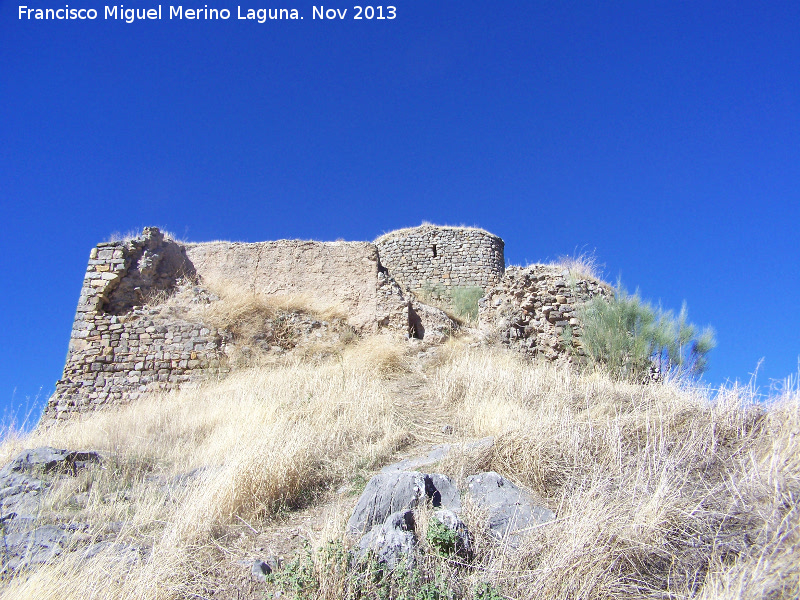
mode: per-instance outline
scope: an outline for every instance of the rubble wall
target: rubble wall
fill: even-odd
[[[597,296],[613,298],[613,289],[605,282],[552,265],[537,264],[526,267],[509,267],[501,281],[488,289],[486,294],[479,302],[479,327],[486,336],[530,356],[551,360],[570,358],[571,351],[581,355],[583,351],[581,341],[582,326],[577,313],[577,308]]]
[[[45,410],[44,420],[62,419],[72,413],[131,400],[146,392],[170,389],[224,370],[225,333],[206,327],[201,323],[188,321],[177,315],[164,315],[156,308],[146,306],[159,294],[168,295],[180,279],[197,276],[181,245],[166,239],[156,228],[146,228],[141,238],[126,241],[103,243],[91,250],[70,338],[64,371]]]

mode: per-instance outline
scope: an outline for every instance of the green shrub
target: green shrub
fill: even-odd
[[[504,596],[493,586],[487,582],[481,582],[475,589],[474,596],[475,600],[504,600]]]
[[[311,597],[318,587],[318,583],[315,573],[315,567],[312,552],[307,545],[301,553],[297,554],[284,568],[270,575],[267,580],[277,585],[286,594],[290,594],[294,600],[301,600]]]
[[[693,324],[688,321],[688,311],[685,303],[676,317],[673,312],[655,308],[640,299],[638,293],[631,296],[619,285],[612,300],[596,297],[577,310],[578,316],[583,325],[582,342],[586,355],[590,362],[602,366],[615,376],[634,381],[642,381],[650,378],[652,371],[660,376],[697,377],[707,369],[707,355],[715,345],[714,332],[709,326],[701,331]]]
[[[450,293],[451,300],[454,312],[462,319],[471,322],[476,322],[478,318],[478,302],[484,295],[484,291],[481,287],[470,286],[466,287],[457,287],[451,288]]]
[[[484,290],[476,286],[462,286],[446,287],[439,283],[425,283],[422,288],[422,297],[425,302],[441,308],[457,321],[462,322],[476,323],[478,318],[479,301],[484,295]]]
[[[426,538],[431,547],[440,555],[447,556],[454,554],[456,550],[457,536],[456,532],[445,525],[436,518],[432,518],[427,529]]]

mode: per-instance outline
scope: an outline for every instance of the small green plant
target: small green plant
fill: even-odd
[[[478,318],[479,300],[484,296],[484,291],[481,287],[470,286],[466,287],[453,287],[450,292],[454,312],[464,320],[471,322],[476,322]]]
[[[363,492],[366,487],[367,483],[369,482],[369,478],[364,471],[359,471],[352,476],[350,480],[350,495],[359,495]]]
[[[439,554],[445,556],[450,556],[456,552],[457,537],[456,532],[445,525],[436,518],[432,518],[427,529],[426,538],[431,547]]]
[[[499,590],[487,582],[482,582],[476,586],[474,593],[475,600],[504,600],[504,596],[499,591]]]
[[[395,569],[394,574],[397,591],[395,597],[399,600],[450,600],[454,599],[454,594],[448,583],[447,578],[440,568],[436,569],[435,573],[424,574],[417,568],[410,570],[404,569]]]
[[[270,575],[268,580],[276,585],[286,594],[292,594],[292,598],[299,600],[313,596],[313,592],[317,589],[318,583],[315,573],[313,556],[310,548],[306,546],[301,553],[295,556],[283,569]]]
[[[688,313],[685,303],[677,317],[673,312],[655,308],[640,299],[639,294],[629,295],[619,284],[612,300],[596,297],[577,310],[578,316],[583,324],[582,343],[588,358],[592,363],[602,366],[615,376],[634,381],[645,381],[654,373],[660,376],[668,374],[679,377],[697,377],[707,369],[707,355],[715,345],[714,332],[709,326],[701,331],[693,324],[688,321]]]

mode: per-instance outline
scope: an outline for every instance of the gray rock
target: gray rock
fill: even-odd
[[[464,523],[453,511],[446,509],[441,509],[433,513],[433,518],[447,528],[455,533],[455,540],[453,548],[449,549],[452,553],[467,560],[472,560],[474,552],[474,544],[473,537]]]
[[[261,560],[255,560],[251,565],[251,573],[258,581],[266,582],[267,576],[271,574],[272,570],[268,563]]]
[[[58,478],[76,474],[78,470],[100,461],[100,456],[94,452],[78,452],[45,447],[41,447],[24,451],[0,471],[0,525],[3,535],[0,559],[4,571],[23,569],[43,563],[60,554],[68,547],[74,533],[88,528],[87,524],[75,523],[59,525],[37,523],[42,509],[42,496]]]
[[[455,485],[447,476],[436,473],[426,475],[426,490],[428,497],[431,497],[433,508],[446,508],[459,513],[461,509],[460,494],[458,489]]]
[[[0,519],[8,526],[8,521],[16,519],[32,519],[38,514],[41,504],[41,493],[49,487],[42,480],[25,474],[15,473],[9,473],[4,476],[0,476]]]
[[[382,524],[390,514],[403,510],[412,509],[429,497],[434,507],[443,507],[459,511],[460,505],[458,490],[446,476],[437,474],[430,475],[416,472],[377,473],[368,483],[355,508],[347,526],[348,532],[358,534],[368,531],[378,524]]]
[[[487,450],[491,448],[494,444],[494,436],[488,436],[483,438],[463,444],[463,452],[469,453]]]
[[[81,553],[81,558],[85,560],[90,560],[102,554],[106,557],[123,564],[130,565],[136,564],[141,560],[142,552],[138,547],[122,543],[116,543],[108,541],[102,541],[90,545]]]
[[[537,506],[532,496],[495,472],[487,472],[467,477],[467,495],[476,505],[488,512],[488,526],[491,532],[496,538],[507,541],[510,546],[517,548],[524,538],[525,530],[533,526],[553,520],[556,514],[544,507]]]
[[[444,343],[459,328],[458,324],[454,321],[442,310],[417,301],[412,301],[408,308],[409,335],[415,339],[424,339],[427,343],[439,344]]]
[[[23,569],[46,562],[61,553],[69,543],[71,534],[63,528],[53,525],[47,525],[25,532],[11,533],[5,536],[5,546],[3,556],[3,564],[4,570],[16,570]]]
[[[491,436],[472,441],[455,444],[442,444],[435,446],[425,455],[407,458],[400,461],[383,467],[380,472],[384,473],[413,470],[422,467],[427,467],[441,461],[454,450],[470,454],[486,450],[492,447],[495,439]],[[445,427],[450,429],[449,433],[452,433],[452,425],[446,425]]]
[[[74,474],[78,470],[87,466],[92,463],[100,462],[100,455],[95,452],[88,452],[72,451],[47,447],[38,448],[25,450],[0,471],[0,478],[15,473],[26,473],[30,474],[49,473],[53,472]]]
[[[397,567],[403,560],[408,567],[413,567],[415,563],[414,552],[418,541],[414,532],[414,516],[412,510],[403,510],[390,514],[382,524],[376,525],[366,534],[362,537],[359,543],[359,557],[363,558],[373,553],[377,561],[392,569]]]
[[[434,464],[440,461],[450,452],[451,447],[448,443],[433,447],[425,456],[412,457],[404,459],[398,462],[386,466],[381,469],[381,473],[397,472],[402,471],[408,471]]]

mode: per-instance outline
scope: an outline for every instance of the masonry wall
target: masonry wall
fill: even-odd
[[[220,242],[185,245],[168,240],[155,228],[146,228],[141,238],[100,244],[92,249],[77,308],[64,371],[45,411],[45,420],[62,419],[73,413],[96,407],[127,402],[147,392],[171,389],[226,372],[230,334],[190,319],[187,311],[166,310],[157,300],[167,297],[181,280],[228,286],[231,291],[276,296],[306,296],[311,304],[321,307],[336,305],[345,313],[349,324],[359,331],[376,331],[379,327],[405,333],[408,329],[408,305],[396,283],[380,270],[376,246],[365,242],[318,242],[287,240],[251,244]]]
[[[554,360],[570,357],[565,351],[566,336],[578,355],[583,354],[581,341],[582,325],[577,315],[577,308],[597,296],[613,297],[613,289],[604,282],[555,266],[538,264],[527,267],[509,267],[501,281],[488,289],[486,295],[479,301],[479,326],[484,334],[512,348],[534,357]]]
[[[375,243],[383,266],[402,288],[417,293],[434,291],[438,288],[467,287],[478,287],[486,289],[502,280],[504,269],[504,243],[501,238],[479,229],[424,225],[416,228],[395,231],[381,237]]]
[[[574,346],[580,351],[580,326],[574,309],[595,295],[611,295],[608,285],[546,265],[504,269],[503,240],[480,229],[426,226],[390,233],[372,244],[365,242],[320,242],[288,240],[250,244],[221,242],[185,245],[166,239],[156,228],[146,228],[140,238],[100,244],[91,251],[72,330],[64,372],[45,411],[44,422],[65,418],[73,413],[132,400],[145,393],[173,389],[227,372],[233,338],[227,330],[210,327],[199,320],[203,313],[162,302],[180,285],[191,290],[190,303],[215,301],[205,286],[227,286],[230,290],[274,296],[304,296],[317,307],[336,305],[342,309],[350,326],[365,333],[383,329],[442,341],[455,324],[440,310],[429,307],[403,294],[403,289],[418,293],[435,287],[478,286],[487,292],[480,302],[479,323],[485,334],[527,354],[553,359],[564,356],[563,335],[568,330],[574,337]]]
[[[225,371],[225,333],[162,311],[157,307],[143,306],[154,294],[169,293],[179,278],[196,275],[181,245],[165,239],[157,229],[147,228],[140,239],[100,244],[91,251],[72,330],[64,372],[45,410],[44,421],[65,418],[71,413],[132,400],[146,392],[171,389]]]

